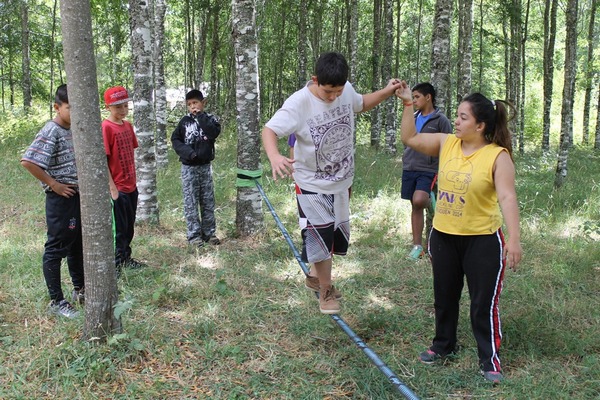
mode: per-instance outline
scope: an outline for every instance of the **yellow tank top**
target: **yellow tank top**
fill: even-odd
[[[438,194],[433,225],[436,230],[449,234],[462,235],[473,235],[490,234],[495,232],[502,226],[502,220],[493,178],[493,166],[498,155],[505,149],[493,143],[485,146],[468,156],[464,156],[461,147],[462,141],[453,135],[449,135],[440,152],[438,180]]]

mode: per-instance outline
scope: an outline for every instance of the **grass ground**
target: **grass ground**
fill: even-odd
[[[173,156],[168,168],[158,174],[161,227],[138,226],[133,246],[135,256],[151,265],[145,270],[127,270],[119,284],[121,304],[130,308],[123,316],[124,333],[111,338],[103,347],[80,341],[83,320],[60,320],[46,314],[47,296],[40,265],[45,235],[43,192],[17,161],[39,127],[39,123],[3,122],[0,151],[0,235],[0,399],[389,399],[402,397],[328,316],[320,315],[314,295],[304,289],[302,272],[265,206],[265,230],[251,239],[235,238],[235,153],[233,132],[225,132],[219,142],[215,166],[218,232],[224,244],[197,252],[186,247],[178,164]],[[572,149],[568,183],[559,192],[552,189],[555,159],[537,156],[532,152],[518,158],[518,186],[525,256],[518,272],[507,271],[501,305],[504,338],[502,356],[507,382],[493,388],[478,375],[476,350],[468,322],[468,294],[464,292],[459,332],[462,349],[457,357],[443,366],[424,366],[415,356],[429,345],[434,329],[430,265],[425,259],[415,263],[406,259],[410,246],[409,204],[399,198],[401,158],[375,152],[358,138],[357,171],[351,205],[352,240],[348,256],[334,259],[334,277],[344,296],[342,318],[421,399],[591,399],[600,397],[600,179],[600,158],[588,150]],[[291,186],[265,178],[264,189],[295,242],[299,242]],[[64,289],[71,290],[65,267]]]

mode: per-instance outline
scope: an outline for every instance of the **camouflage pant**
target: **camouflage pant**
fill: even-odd
[[[209,237],[214,235],[216,230],[216,223],[214,213],[215,206],[214,189],[211,164],[191,166],[187,165],[182,165],[181,171],[184,207],[184,212],[187,228],[187,239],[190,243],[199,240],[208,240]]]

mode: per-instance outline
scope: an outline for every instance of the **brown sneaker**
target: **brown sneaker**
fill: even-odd
[[[334,287],[330,286],[325,288],[320,292],[324,292],[324,295],[320,296],[319,301],[320,311],[325,314],[338,314],[340,311],[340,306],[338,300],[334,296],[333,292],[333,288]]]
[[[305,279],[305,287],[310,290],[315,292],[319,292],[320,290],[320,286],[318,277],[315,277],[307,275]],[[340,291],[338,291],[333,285],[332,287],[335,299],[338,300],[342,299],[342,295]]]

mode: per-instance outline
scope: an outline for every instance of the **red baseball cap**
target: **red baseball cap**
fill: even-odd
[[[109,106],[112,105],[116,105],[128,102],[131,100],[126,89],[121,86],[116,86],[108,89],[104,92],[104,98],[105,104]]]

